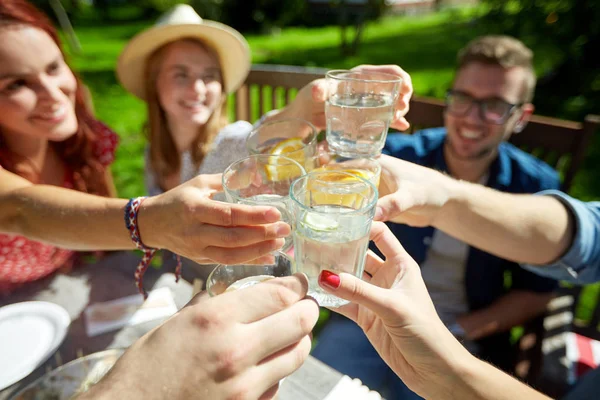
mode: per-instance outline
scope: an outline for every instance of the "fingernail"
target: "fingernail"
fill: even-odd
[[[324,270],[320,273],[319,278],[319,283],[324,286],[334,289],[336,289],[340,287],[341,281],[339,275],[336,274],[330,271]]]
[[[377,207],[375,212],[374,219],[375,220],[380,220],[383,216],[383,211],[381,207]]]
[[[284,245],[285,243],[285,239],[281,238],[277,239],[276,238],[276,243],[277,249],[281,249]]]
[[[276,208],[275,209],[274,207],[267,211],[266,211],[265,215],[266,219],[270,222],[275,222],[280,220],[281,219],[281,215],[280,211]]]
[[[279,223],[276,229],[276,233],[277,237],[281,238],[282,237],[287,237],[291,233],[291,229],[289,225],[285,223],[281,223],[280,225]]]

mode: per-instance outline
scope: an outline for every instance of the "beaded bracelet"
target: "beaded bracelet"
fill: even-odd
[[[129,232],[132,240],[136,247],[144,253],[142,259],[138,265],[135,272],[135,283],[138,290],[144,297],[145,300],[148,296],[143,287],[143,277],[157,249],[146,246],[142,241],[138,225],[138,213],[143,201],[148,197],[139,197],[137,198],[131,198],[125,207],[124,217],[126,226]],[[175,273],[177,283],[181,274],[181,260],[179,255],[176,255],[176,268]]]

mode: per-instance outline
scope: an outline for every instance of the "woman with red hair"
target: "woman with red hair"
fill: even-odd
[[[253,208],[219,203],[210,199],[212,192],[219,187],[219,178],[214,176],[201,176],[160,196],[127,200],[110,198],[115,192],[108,166],[113,160],[118,137],[108,128],[94,118],[86,104],[83,86],[66,63],[56,31],[45,15],[24,0],[0,0],[0,136],[0,294],[8,292],[23,283],[39,279],[68,264],[76,250],[142,248],[150,257],[157,248],[165,248],[200,262],[242,262],[262,256],[281,246],[290,227],[279,221],[279,212],[269,207]],[[143,242],[138,221],[138,211],[142,222]],[[139,267],[140,276],[146,264]]]

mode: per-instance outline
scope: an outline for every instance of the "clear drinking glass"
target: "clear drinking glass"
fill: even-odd
[[[376,187],[368,180],[346,172],[330,171],[317,172],[315,171],[297,179],[292,185],[290,192],[293,213],[296,221],[293,233],[293,237],[296,272],[305,273],[309,280],[309,294],[316,299],[321,306],[338,307],[348,302],[322,290],[318,284],[318,277],[322,269],[338,272],[346,272],[361,278],[364,268],[366,253],[368,248],[369,234],[378,195]]]
[[[289,208],[289,190],[294,180],[306,173],[304,169],[299,163],[288,157],[262,154],[256,154],[239,160],[230,165],[223,174],[222,179],[223,188],[228,202],[241,204],[274,206],[280,211],[283,221],[293,227],[294,222],[290,215]],[[286,251],[293,245],[292,238],[288,236],[282,250]]]
[[[308,121],[301,119],[282,119],[276,121],[268,122],[261,125],[250,133],[246,141],[247,148],[250,154],[284,155],[300,163],[308,172],[317,166],[317,137],[318,133],[315,127]]]
[[[217,265],[208,277],[206,285],[208,293],[212,297],[219,295],[227,291],[239,290],[259,283],[265,280],[277,277],[291,276],[293,273],[293,260],[285,254],[281,252],[275,252],[273,255],[273,262],[270,264],[252,265],[248,264],[234,265],[229,265],[223,264]]]
[[[327,129],[326,136],[329,147],[336,153],[345,157],[355,158],[360,157],[376,157],[381,153],[393,115],[395,103],[398,97],[402,81],[400,77],[386,73],[343,70],[334,70],[327,72],[326,77],[329,92],[325,107]]]
[[[330,153],[327,158],[329,160],[314,171],[332,171],[347,172],[368,180],[377,187],[379,186],[381,171],[381,166],[376,158],[347,158],[339,156],[333,153]]]

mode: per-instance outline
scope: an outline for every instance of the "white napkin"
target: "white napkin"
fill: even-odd
[[[363,385],[359,379],[353,379],[346,375],[344,375],[332,390],[327,395],[323,400],[381,400],[382,398],[378,392],[372,391],[367,387]]]
[[[105,302],[92,304],[84,310],[87,336],[92,337],[107,332],[119,329],[126,326],[131,326],[161,318],[165,318],[170,316],[177,312],[177,308],[171,291],[167,286],[150,291],[146,301],[143,300],[143,296],[139,294]]]

